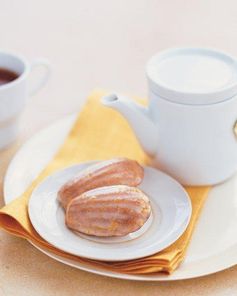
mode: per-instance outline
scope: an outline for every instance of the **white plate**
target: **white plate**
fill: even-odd
[[[189,222],[191,215],[191,205],[190,200],[186,192],[181,185],[165,174],[153,168],[147,167],[144,168],[144,180],[138,187],[149,196],[151,203],[153,218],[150,227],[141,235],[136,238],[128,237],[127,240],[110,243],[89,240],[82,236],[80,236],[67,228],[65,224],[65,215],[64,211],[57,201],[57,193],[62,186],[82,170],[88,167],[91,162],[69,167],[63,170],[59,171],[45,179],[33,192],[29,202],[29,213],[30,219],[35,229],[44,239],[60,249],[71,254],[92,259],[106,261],[123,261],[145,257],[160,251],[176,241],[185,230]]]
[[[237,264],[237,229],[236,225],[237,215],[237,175],[225,183],[214,187],[210,192],[197,224],[185,259],[181,266],[170,276],[162,275],[130,275],[117,273],[93,267],[88,264],[76,262],[56,255],[42,248],[36,247],[49,256],[65,264],[94,273],[117,278],[135,280],[162,281],[170,281],[197,277],[202,276],[222,270]],[[6,173],[4,185],[4,193],[5,203],[8,203],[23,193],[33,180],[47,164],[64,140],[76,117],[76,114],[63,119],[38,133],[27,142],[18,152],[12,161]]]

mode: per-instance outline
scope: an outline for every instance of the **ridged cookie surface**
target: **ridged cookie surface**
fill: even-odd
[[[74,198],[89,190],[99,187],[106,186],[122,184],[121,185],[135,186],[139,185],[142,181],[144,174],[143,168],[139,165],[136,161],[124,158],[116,158],[109,160],[100,162],[96,164],[91,166],[85,170],[81,172],[71,180],[66,183],[58,192],[58,199],[62,205],[65,209],[70,201]]]
[[[95,189],[86,192],[71,201],[68,206],[66,212],[66,224],[70,229],[89,235],[108,237],[117,236],[124,236],[137,230],[142,227],[149,217],[151,213],[151,209],[148,197],[143,192],[137,188],[121,185],[114,186],[108,186]]]

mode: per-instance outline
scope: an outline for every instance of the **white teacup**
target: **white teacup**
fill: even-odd
[[[48,61],[44,59],[40,58],[36,59],[31,63],[23,57],[13,53],[6,52],[0,51],[0,69],[5,69],[13,72],[17,74],[17,78],[14,80],[4,84],[0,86],[0,149],[7,146],[16,139],[18,132],[18,119],[25,105],[27,98],[35,93],[44,86],[48,79],[50,74],[50,69]],[[36,85],[29,86],[29,78],[31,73],[34,69],[40,67],[44,67],[44,74],[41,79]]]

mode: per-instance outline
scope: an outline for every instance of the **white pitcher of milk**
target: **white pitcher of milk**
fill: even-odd
[[[154,56],[149,60],[146,70],[149,87],[149,102],[148,107],[144,107],[125,97],[115,93],[102,98],[103,104],[117,110],[127,119],[134,131],[143,149],[151,156],[154,165],[174,177],[184,185],[206,185],[219,183],[227,179],[237,171],[237,137],[236,133],[237,107],[237,59],[225,53],[216,50],[201,48],[179,48],[165,51]]]

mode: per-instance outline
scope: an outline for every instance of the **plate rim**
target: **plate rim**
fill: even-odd
[[[113,276],[113,274],[108,271],[106,274],[102,274],[104,271],[97,271],[93,269],[88,269],[87,267],[83,266],[78,267],[68,263],[65,258],[57,258],[48,251],[46,251],[42,248],[35,245],[33,242],[29,241],[31,244],[43,253],[57,261],[58,261],[66,265],[72,266],[75,268],[101,275],[123,279],[131,280],[146,281],[167,281],[182,280],[186,279],[202,277],[208,275],[219,272],[228,268],[235,266],[237,263],[237,253],[235,259],[231,263],[229,262],[223,264],[223,260],[220,260],[220,265],[222,266],[215,267],[216,265],[210,271],[206,272],[205,271],[194,273],[187,275],[179,275],[179,269],[174,274],[164,277],[157,274],[155,278],[153,277],[146,276],[146,278],[142,279],[138,276],[132,279],[129,274],[122,274],[118,273],[118,276]],[[20,154],[37,138],[41,135],[45,133],[49,130],[57,127],[62,124],[64,125],[69,124],[71,127],[75,120],[78,113],[72,113],[61,118],[53,122],[47,126],[42,128],[33,135],[23,143],[16,153],[10,162],[6,171],[5,176],[3,180],[3,199],[6,204],[13,200],[12,198],[7,199],[7,187],[12,175],[10,175],[12,168],[19,157]],[[229,253],[229,248],[219,254],[223,256]],[[210,261],[213,256],[211,256],[202,261],[207,261],[206,265],[208,265],[208,261]],[[237,249],[237,244],[233,244],[233,248]]]
[[[95,269],[93,266],[89,267],[89,264],[85,264],[68,259],[55,254],[38,246],[32,242],[29,241],[34,247],[46,255],[55,260],[59,262],[72,267],[78,269],[92,273],[97,275],[104,276],[112,278],[127,280],[138,281],[148,281],[146,282],[153,281],[159,281],[157,282],[164,281],[178,281],[204,277],[208,275],[214,274],[220,272],[224,270],[222,267],[215,269],[215,271],[211,270],[204,274],[203,273],[193,274],[189,275],[191,276],[181,277],[175,277],[175,273],[170,275],[142,275],[131,274],[121,273],[100,268]],[[237,264],[235,264],[224,268],[226,269],[232,267]],[[230,250],[234,249],[234,246],[231,247],[227,249]],[[223,254],[224,252],[220,253]]]

